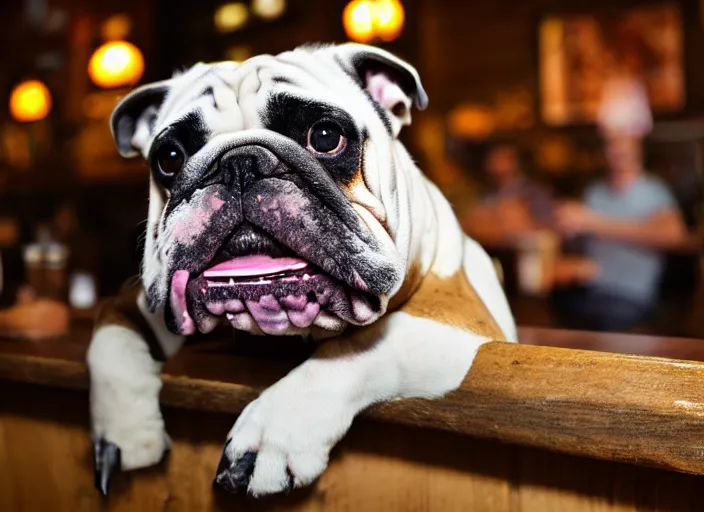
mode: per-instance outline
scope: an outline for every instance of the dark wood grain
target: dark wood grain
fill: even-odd
[[[527,329],[521,329],[523,345],[492,343],[482,347],[462,387],[440,400],[407,400],[379,406],[365,412],[365,416],[395,423],[454,432],[584,456],[660,467],[704,475],[704,431],[701,419],[704,412],[704,363],[653,357],[670,353],[687,355],[691,359],[703,359],[704,351],[700,341]],[[230,342],[209,341],[189,346],[164,367],[162,401],[166,405],[208,412],[237,413],[266,387],[282,377],[301,360],[296,354],[278,361],[263,358],[239,355]],[[90,331],[77,329],[73,337],[44,342],[0,341],[0,379],[73,389],[87,389],[88,381],[84,357]],[[595,347],[628,352],[640,351],[648,356],[598,352]],[[563,344],[573,349],[534,345],[543,341],[551,345]]]

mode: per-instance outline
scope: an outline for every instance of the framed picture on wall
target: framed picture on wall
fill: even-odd
[[[645,86],[653,113],[673,113],[685,107],[684,39],[681,6],[674,2],[662,2],[603,14],[575,14],[548,16],[541,21],[539,28],[539,58],[541,117],[546,124],[556,126],[593,123],[597,117],[603,83],[615,74],[627,72],[638,78]]]

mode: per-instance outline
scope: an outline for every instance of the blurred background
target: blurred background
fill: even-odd
[[[173,72],[199,61],[242,60],[260,53],[277,53],[311,41],[340,42],[352,39],[382,46],[416,65],[431,101],[427,111],[415,113],[413,125],[401,136],[423,170],[448,196],[464,229],[487,247],[499,269],[519,324],[528,325],[704,337],[702,261],[702,146],[704,122],[704,1],[586,0],[245,0],[241,2],[161,0],[4,0],[0,22],[0,255],[4,267],[0,303],[6,312],[40,294],[61,294],[87,316],[98,298],[116,293],[124,281],[138,274],[147,205],[148,169],[144,163],[119,158],[109,134],[108,118],[116,102],[135,85],[169,77]]]

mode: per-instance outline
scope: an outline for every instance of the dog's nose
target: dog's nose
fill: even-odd
[[[276,155],[264,147],[256,145],[247,145],[235,148],[224,153],[219,160],[219,167],[226,184],[239,185],[243,191],[259,180],[284,172],[284,167]]]

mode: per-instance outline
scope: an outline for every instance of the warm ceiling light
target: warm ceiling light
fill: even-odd
[[[93,82],[101,88],[110,88],[133,85],[142,77],[144,70],[144,60],[142,54],[138,48],[126,41],[113,41],[100,46],[92,55],[89,62],[88,71]]]
[[[278,18],[284,13],[286,6],[286,0],[253,0],[251,8],[254,14],[259,17],[268,20],[272,20]]]
[[[403,6],[399,0],[352,0],[345,8],[343,14],[343,24],[347,34],[352,40],[365,43],[378,38],[384,41],[392,41],[399,36],[403,27],[405,16]]]
[[[28,122],[37,121],[45,118],[49,113],[51,109],[51,96],[49,91],[45,84],[38,80],[27,80],[17,85],[11,92],[9,106],[12,117],[19,122]]]
[[[214,23],[217,30],[224,33],[228,32],[232,32],[237,30],[244,26],[248,19],[249,13],[246,5],[242,3],[239,2],[235,3],[229,3],[222,5],[215,11],[214,18]]]
[[[374,39],[374,30],[372,2],[368,0],[352,0],[345,8],[343,12],[343,24],[348,37],[353,40],[364,43],[369,42]]]
[[[397,38],[400,34],[402,30],[405,18],[404,8],[399,0],[377,0],[375,3],[375,24],[377,36],[384,41],[391,41]]]

